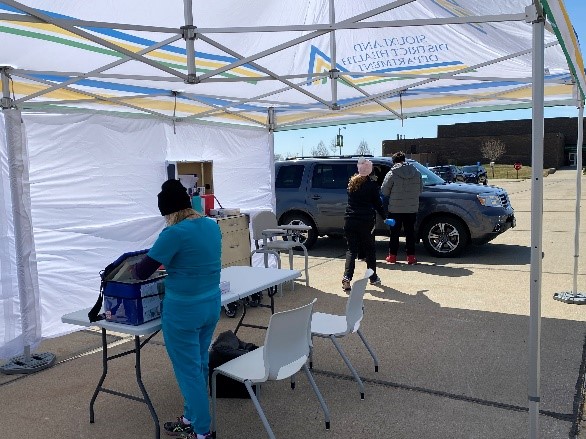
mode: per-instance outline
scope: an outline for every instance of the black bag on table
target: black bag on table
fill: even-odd
[[[251,343],[242,342],[232,331],[225,331],[220,334],[211,346],[209,356],[209,390],[211,396],[212,388],[212,375],[214,368],[219,366],[239,356],[258,348],[258,346]],[[223,375],[219,374],[216,377],[216,394],[217,398],[251,398],[244,384]],[[256,394],[256,385],[253,388]]]

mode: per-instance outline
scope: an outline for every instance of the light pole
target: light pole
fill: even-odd
[[[305,156],[304,155],[304,136],[300,136],[300,138],[302,143],[301,147],[302,145],[301,157]]]
[[[342,156],[343,137],[341,134],[341,129],[346,129],[346,127],[339,127],[339,131],[337,136],[336,139],[336,146],[339,146],[340,150],[340,156]]]

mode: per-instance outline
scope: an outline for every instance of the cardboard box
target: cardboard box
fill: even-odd
[[[202,188],[209,184],[209,188],[205,190],[205,194],[214,194],[213,175],[213,161],[179,161],[177,162],[167,162],[168,166],[174,167],[174,174],[172,177],[170,170],[167,177],[172,178],[180,179],[180,176],[192,176],[197,175],[198,179],[197,186]],[[189,185],[190,180],[185,182]]]

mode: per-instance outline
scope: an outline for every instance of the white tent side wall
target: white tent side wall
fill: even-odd
[[[273,153],[270,141],[271,133],[264,129],[247,128],[177,123],[174,128],[172,124],[164,124],[167,142],[167,161],[213,161],[213,178],[215,195],[224,208],[239,208],[246,212],[257,209],[275,210],[273,175]]]
[[[38,265],[40,293],[42,308],[42,337],[50,337],[74,329],[61,323],[61,314],[93,305],[98,297],[99,285],[99,271],[124,252],[147,248],[164,225],[156,205],[156,195],[164,178],[165,143],[164,130],[159,122],[150,120],[124,119],[106,116],[70,115],[57,116],[25,115],[30,154],[31,202]]]
[[[274,186],[274,167],[273,134],[267,130],[251,128],[222,127],[181,123],[177,123],[174,128],[170,123],[165,126],[168,146],[167,157],[168,161],[213,161],[213,176],[214,190],[216,198],[215,207],[219,208],[218,202],[225,208],[239,208],[241,212],[249,214],[251,218],[260,210],[276,211],[276,204]],[[254,254],[252,261],[253,266],[265,266],[262,255]],[[276,267],[277,263],[273,256],[269,257],[269,266]]]
[[[156,195],[166,177],[165,160],[212,160],[214,164],[214,184],[217,197],[225,207],[241,207],[245,210],[254,207],[272,208],[274,198],[268,132],[260,130],[209,127],[195,124],[178,124],[175,135],[171,124],[157,120],[126,118],[98,115],[25,115],[30,161],[31,203],[38,269],[43,338],[56,336],[75,329],[60,322],[62,314],[93,305],[98,297],[99,285],[99,271],[123,253],[150,247],[164,226],[164,221],[158,210]],[[2,176],[0,192],[0,207],[2,211],[0,285],[0,301],[2,316],[0,327],[0,358],[22,353],[22,343],[13,341],[19,336],[21,318],[19,309],[7,159],[6,131],[2,122],[0,129],[0,160]]]

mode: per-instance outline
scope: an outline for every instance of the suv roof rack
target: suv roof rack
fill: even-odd
[[[373,155],[359,154],[355,154],[353,155],[349,155],[321,156],[308,156],[288,157],[284,159],[286,160],[309,159],[344,159],[349,158],[370,157],[374,157]]]

